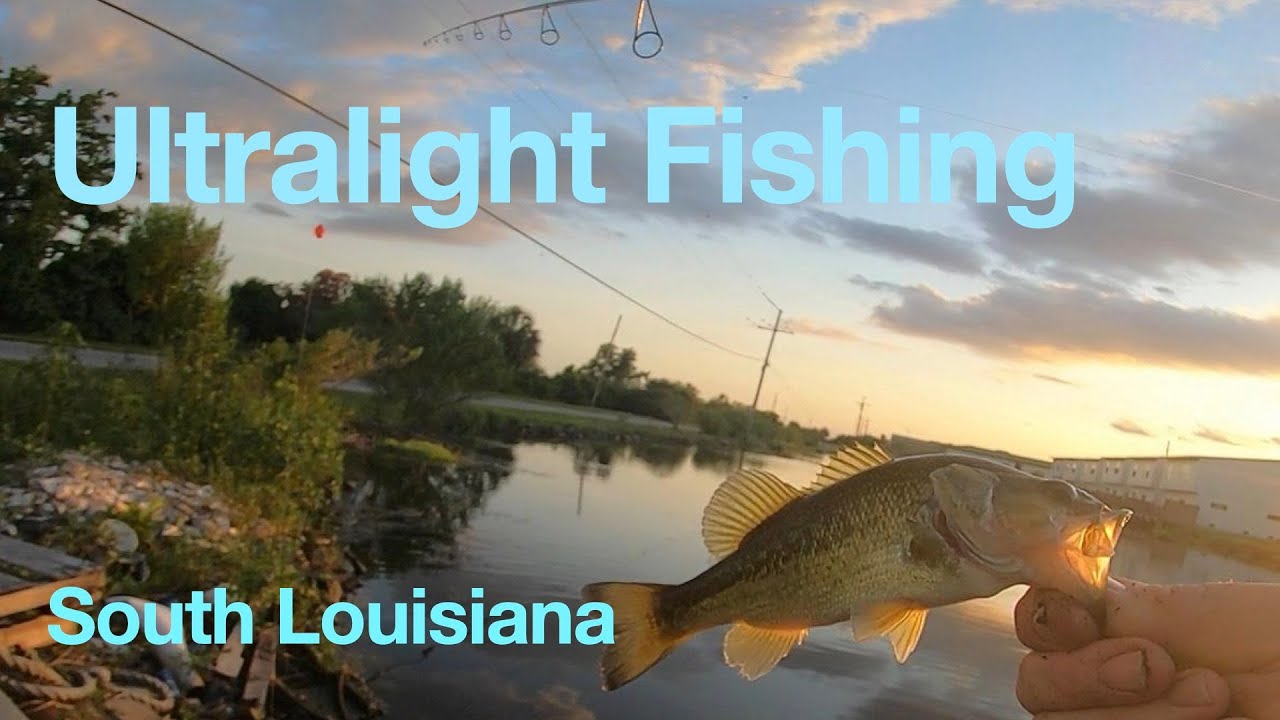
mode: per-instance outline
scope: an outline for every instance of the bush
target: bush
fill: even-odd
[[[215,314],[173,348],[156,374],[92,371],[77,363],[66,344],[52,345],[44,358],[26,365],[8,365],[0,369],[0,433],[6,444],[29,454],[66,447],[104,452],[138,460],[160,460],[170,470],[193,481],[211,484],[235,498],[246,516],[262,517],[282,526],[300,526],[335,497],[341,485],[343,411],[320,388],[336,357],[365,358],[370,352],[344,335],[318,344],[301,360],[288,358],[277,346],[266,346],[245,354],[236,353]]]

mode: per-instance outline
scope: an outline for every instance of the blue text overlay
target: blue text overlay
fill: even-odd
[[[562,602],[523,604],[508,601],[486,606],[483,588],[472,588],[470,603],[446,602],[427,604],[425,588],[413,588],[412,602],[361,606],[341,601],[325,608],[318,628],[298,627],[294,617],[294,594],[292,588],[280,588],[278,616],[271,622],[277,626],[281,645],[316,645],[324,641],[347,646],[365,637],[377,645],[472,644],[516,645],[571,644],[593,645],[614,643],[613,610],[607,603],[587,602],[574,610]],[[50,601],[52,615],[77,627],[72,633],[57,625],[49,625],[50,637],[59,644],[80,645],[96,637],[112,645],[125,645],[141,639],[150,644],[226,644],[232,626],[244,644],[252,643],[255,624],[252,608],[243,602],[228,601],[225,587],[207,593],[192,592],[190,601],[163,604],[147,602],[140,612],[134,604],[122,601],[106,602],[95,614],[87,611],[93,600],[85,589],[67,586],[55,592]]]
[[[182,151],[186,199],[198,204],[245,203],[247,169],[254,154],[291,159],[272,170],[269,187],[277,201],[291,205],[370,202],[375,181],[378,203],[400,203],[404,180],[400,165],[408,164],[408,183],[423,202],[410,206],[419,223],[434,229],[457,229],[474,218],[481,201],[482,174],[486,169],[490,203],[511,203],[511,162],[517,150],[534,153],[536,203],[555,203],[560,197],[561,166],[567,153],[568,181],[574,200],[588,204],[606,204],[608,189],[593,182],[593,150],[607,146],[606,134],[594,130],[591,112],[572,113],[571,129],[554,138],[538,131],[513,132],[509,107],[490,109],[488,151],[482,156],[480,133],[432,131],[407,146],[393,127],[401,122],[399,107],[381,107],[376,114],[380,127],[374,132],[370,107],[349,108],[343,154],[338,139],[318,131],[295,131],[276,138],[266,129],[252,134],[210,132],[204,112],[187,112],[178,132],[168,107],[151,107],[148,114],[149,201],[170,203],[170,170],[175,149]],[[728,205],[744,203],[744,186],[762,202],[788,206],[820,197],[820,202],[922,203],[922,178],[927,176],[930,203],[951,202],[957,159],[972,159],[973,201],[982,204],[998,203],[999,168],[1011,197],[1005,200],[1010,218],[1031,230],[1053,228],[1066,221],[1074,206],[1075,135],[1025,132],[1012,139],[1002,160],[991,137],[978,131],[922,134],[913,128],[921,121],[919,107],[899,107],[900,131],[892,142],[869,130],[847,132],[841,107],[823,107],[818,141],[794,131],[765,132],[748,145],[738,128],[744,117],[739,107],[690,106],[649,108],[645,168],[624,168],[625,172],[647,172],[647,201],[653,205],[670,203],[672,174],[682,165],[711,166],[711,144],[677,144],[672,135],[679,128],[720,128],[718,149],[721,201]],[[121,202],[134,188],[139,161],[139,113],[136,107],[118,107],[115,112],[114,173],[107,185],[86,186],[77,175],[77,109],[61,106],[55,110],[55,170],[57,185],[68,198],[91,206]],[[1028,163],[1037,149],[1052,157],[1052,173],[1028,172]],[[845,192],[846,165],[856,164],[860,174],[852,180],[866,189],[858,194]],[[220,162],[223,187],[210,186],[210,163]],[[433,172],[432,163],[442,160],[453,176],[446,183]],[[346,179],[339,171],[345,153]]]

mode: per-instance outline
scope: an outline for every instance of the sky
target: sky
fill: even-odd
[[[656,0],[651,6],[664,46],[652,60],[632,54],[636,7],[630,0],[598,0],[549,10],[560,40],[550,47],[539,41],[540,12],[510,15],[506,42],[495,20],[461,30],[464,40],[423,45],[447,27],[521,6],[510,0],[301,0],[266,2],[120,0],[120,4],[203,44],[340,118],[352,106],[399,106],[403,147],[432,131],[480,133],[479,200],[507,221],[641,304],[643,309],[483,213],[454,231],[427,228],[410,211],[421,198],[402,167],[400,203],[284,205],[271,192],[271,172],[295,158],[256,154],[248,164],[246,203],[200,205],[201,215],[222,222],[231,282],[253,276],[295,283],[324,268],[395,279],[420,272],[461,279],[468,289],[533,313],[543,336],[541,363],[550,372],[585,361],[622,318],[617,343],[635,349],[645,370],[696,384],[704,395],[752,401],[777,304],[788,332],[777,336],[759,406],[836,433],[853,431],[862,401],[871,431],[977,445],[1041,457],[1175,454],[1280,458],[1280,136],[1280,53],[1271,30],[1280,26],[1280,5],[1248,0],[810,0],[798,2]],[[118,106],[169,106],[177,131],[186,112],[203,112],[214,133],[321,130],[337,140],[341,196],[346,199],[348,143],[345,132],[178,42],[99,4],[78,0],[0,1],[0,63],[40,66],[59,88],[114,90]],[[993,139],[1000,161],[995,203],[976,203],[975,174],[962,152],[954,157],[951,202],[900,202],[891,170],[889,203],[868,202],[865,164],[849,153],[842,202],[823,202],[821,153],[800,158],[816,171],[818,189],[804,201],[782,205],[756,199],[748,183],[772,177],[752,160],[751,143],[773,130],[801,133],[821,151],[823,107],[841,107],[845,134],[865,129],[885,137],[896,168],[901,106],[920,107],[920,133],[979,131]],[[593,153],[593,182],[609,193],[603,205],[575,200],[569,152],[556,152],[557,201],[535,203],[532,153],[512,158],[512,203],[489,203],[489,110],[510,106],[513,128],[560,137],[576,112],[588,112],[607,143]],[[1025,131],[1075,134],[1074,199],[1070,216],[1054,229],[1028,229],[1011,220],[1004,161],[1010,143]],[[672,141],[710,146],[709,164],[672,170],[670,204],[647,202],[647,111],[659,106],[741,107],[742,125],[676,129]],[[740,131],[745,147],[744,202],[723,203],[721,138]],[[185,200],[184,156],[171,154],[171,199]],[[458,173],[457,156],[433,154],[431,172],[445,183]],[[209,151],[209,184],[221,186],[223,146]],[[1027,176],[1042,182],[1058,170],[1035,154]],[[144,177],[150,165],[142,117],[139,144]],[[147,202],[145,178],[125,201]]]

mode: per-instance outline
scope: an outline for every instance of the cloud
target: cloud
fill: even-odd
[[[1255,4],[1257,0],[990,0],[1017,11],[1047,11],[1075,7],[1109,12],[1120,15],[1141,14],[1169,20],[1216,25],[1228,15],[1238,14]]]
[[[433,30],[466,19],[464,9],[398,2],[371,14],[340,0],[313,0],[306,22],[297,22],[292,7],[268,3],[190,9],[160,0],[137,0],[131,8],[203,43],[336,113],[345,105],[400,105],[405,112],[401,133],[408,139],[431,129],[462,129],[467,113],[492,101],[512,104],[518,128],[557,132],[569,124],[568,106],[628,110],[608,120],[609,146],[596,151],[596,184],[609,188],[609,203],[598,207],[563,200],[552,210],[530,203],[512,208],[521,224],[552,229],[562,213],[610,213],[609,218],[653,218],[728,228],[775,228],[784,210],[757,200],[749,190],[742,205],[727,207],[721,202],[718,166],[676,167],[670,205],[648,204],[643,137],[615,126],[636,119],[626,104],[659,103],[664,95],[720,105],[731,92],[791,91],[795,76],[866,48],[885,30],[927,21],[960,6],[955,0],[820,0],[782,5],[764,0],[684,5],[667,9],[661,25],[681,54],[661,54],[641,83],[616,84],[606,69],[632,58],[629,42],[596,42],[606,68],[583,43],[562,43],[554,53],[509,53],[497,40],[424,52],[420,41]],[[1083,187],[1066,229],[1027,232],[1011,222],[1001,207],[972,206],[984,237],[964,239],[820,211],[801,210],[793,230],[810,239],[833,238],[849,247],[967,275],[979,275],[993,257],[1048,274],[1159,274],[1180,261],[1227,269],[1280,259],[1274,232],[1278,215],[1223,190],[1185,182],[1165,177],[1164,183],[1135,197]],[[36,62],[61,84],[83,91],[103,86],[119,91],[121,104],[170,105],[175,113],[203,109],[218,132],[272,129],[274,138],[290,130],[336,129],[183,45],[106,8],[87,9],[71,0],[13,6],[0,31],[6,61]],[[1202,173],[1259,188],[1277,187],[1280,149],[1254,146],[1269,138],[1278,110],[1263,97],[1253,103],[1219,104],[1209,129],[1160,146],[1164,161],[1190,174]],[[346,206],[335,209],[339,228],[442,242],[479,242],[510,235],[501,229],[429,232],[402,207]],[[1124,12],[1205,20],[1243,11],[1249,2],[1125,1]],[[573,11],[589,36],[616,35],[615,16],[583,5]],[[250,201],[267,197],[268,168],[261,162],[249,179]],[[536,14],[511,23],[517,33],[537,33]],[[529,187],[531,175],[517,167],[516,194]],[[558,150],[561,189],[567,188],[567,158]],[[1010,0],[1003,7],[1025,11],[1030,3]],[[1063,1],[1036,4],[1040,10],[1073,4]],[[213,152],[208,165],[213,172],[223,157]],[[174,182],[182,159],[175,157]]]
[[[1280,436],[1270,438],[1270,442],[1277,445],[1280,445]]]
[[[279,217],[293,217],[292,213],[285,210],[278,205],[265,202],[256,202],[251,205],[252,209],[263,214]]]
[[[725,104],[731,94],[747,90],[755,92],[795,90],[804,86],[799,77],[808,70],[830,64],[843,57],[867,49],[879,34],[897,27],[932,20],[962,5],[955,0],[819,0],[786,4],[757,0],[742,0],[734,4],[732,13],[716,3],[702,3],[664,9],[664,26],[684,28],[683,38],[697,44],[683,53],[684,58],[670,75],[682,84],[675,96],[680,104]],[[1170,20],[1214,25],[1229,15],[1241,13],[1257,0],[1003,0],[991,0],[991,4],[1013,11],[1052,11],[1072,7],[1084,7],[1121,16],[1144,15]]]
[[[1192,434],[1196,437],[1216,443],[1234,446],[1239,446],[1238,442],[1234,441],[1220,431],[1210,428],[1202,427]]]
[[[849,277],[849,282],[856,287],[877,292],[894,294],[901,290],[903,286],[895,283],[884,281],[876,281],[859,274]]]
[[[895,300],[878,305],[872,318],[883,327],[904,334],[950,342],[989,356],[1044,359],[1066,357],[1097,360],[1134,362],[1160,366],[1267,375],[1280,374],[1280,317],[1256,318],[1212,308],[1189,308],[1121,293],[1104,293],[1089,289],[1035,282],[999,275],[1000,283],[979,295],[950,300],[925,286],[898,286]]]
[[[1041,373],[1034,373],[1032,377],[1047,382],[1075,387],[1078,385],[1073,382],[1053,375]]]
[[[842,341],[855,342],[861,338],[851,330],[837,326],[827,325],[811,319],[802,317],[787,319],[783,325],[784,329],[796,334],[813,336]]]
[[[1110,423],[1110,427],[1122,433],[1137,435],[1148,437],[1153,437],[1150,432],[1132,420],[1126,419],[1119,419]]]
[[[985,234],[988,248],[1009,264],[1047,277],[1067,273],[1098,276],[1121,282],[1169,278],[1178,270],[1240,271],[1256,265],[1280,266],[1280,203],[1249,194],[1280,187],[1280,145],[1274,141],[1274,128],[1280,124],[1280,94],[1239,101],[1223,101],[1210,108],[1206,122],[1169,143],[1171,149],[1155,156],[1133,151],[1124,154],[1142,161],[1105,184],[1076,182],[1072,213],[1062,225],[1048,229],[1026,229],[1011,220],[1007,209],[1010,204],[1024,204],[1008,187],[1003,166],[998,169],[996,203],[976,204],[975,175],[970,165],[954,174],[955,193]],[[1045,183],[1053,177],[1053,168],[1048,164],[1028,170],[1032,182]],[[1036,215],[1047,212],[1057,200],[1052,198],[1027,204]],[[1214,184],[1225,181],[1239,189],[1234,190]],[[1152,164],[1169,170],[1154,171]]]
[[[936,232],[877,222],[863,218],[844,216],[825,210],[815,209],[807,212],[803,219],[796,223],[794,230],[799,236],[814,239],[827,236],[836,238],[848,248],[913,262],[964,275],[981,275],[985,264],[984,256],[973,243]]]

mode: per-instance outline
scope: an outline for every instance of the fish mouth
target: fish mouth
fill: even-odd
[[[1098,518],[1067,538],[1064,549],[1068,564],[1082,582],[1091,589],[1104,590],[1109,574],[1111,560],[1115,554],[1117,541],[1122,530],[1132,517],[1133,511],[1126,509],[1108,509],[1099,514]]]
[[[1027,553],[1028,583],[1064,593],[1081,602],[1100,623],[1105,623],[1105,592],[1118,539],[1122,530],[1132,516],[1132,511],[1126,509],[1114,510],[1108,508],[1100,512],[1095,519],[1064,536],[1061,542],[1036,548]]]

